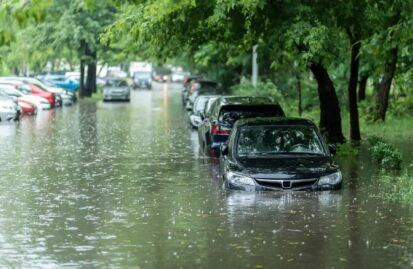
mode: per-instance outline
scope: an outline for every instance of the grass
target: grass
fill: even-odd
[[[379,177],[379,181],[380,187],[384,190],[381,192],[381,196],[386,199],[394,201],[399,201],[403,203],[412,204],[413,202],[413,176],[406,171],[404,174],[398,176],[390,175],[384,175],[384,174]]]
[[[102,100],[103,98],[103,94],[100,92],[96,92],[98,93],[93,93],[91,97],[88,97],[84,98],[84,100],[92,102],[98,102]]]

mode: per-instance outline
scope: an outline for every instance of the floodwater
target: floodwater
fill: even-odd
[[[338,160],[343,170],[344,184],[342,191],[315,192],[251,193],[225,191],[215,175],[218,167],[198,155],[197,135],[187,127],[180,99],[179,87],[165,84],[156,86],[152,91],[140,90],[133,92],[131,103],[104,103],[80,102],[74,106],[41,113],[35,117],[23,119],[19,124],[0,124],[0,268],[413,268],[413,206],[385,200],[378,194],[381,190],[375,183],[376,169],[363,154],[359,158]]]

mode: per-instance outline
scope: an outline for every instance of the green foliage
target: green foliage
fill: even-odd
[[[376,138],[372,138],[372,141],[376,140],[377,142],[369,148],[369,152],[374,160],[376,160],[383,168],[390,169],[399,169],[401,168],[402,158],[401,151],[394,146],[390,144],[383,142],[377,140],[380,140]]]
[[[383,198],[394,201],[400,201],[404,203],[413,204],[413,176],[406,171],[406,172],[400,175],[393,175],[383,174],[379,176],[379,180],[380,186],[383,190],[382,191]]]
[[[413,115],[413,96],[405,96],[407,97],[402,97],[395,100],[390,104],[389,112],[393,115],[399,117],[405,115]]]
[[[340,156],[355,156],[359,155],[360,150],[359,147],[353,145],[349,143],[345,143],[343,144],[338,144],[337,147],[337,155]]]
[[[372,147],[375,146],[377,143],[382,142],[380,143],[385,143],[384,139],[376,135],[372,135],[367,137],[367,142],[371,148]]]
[[[269,96],[282,105],[283,105],[284,101],[284,98],[280,92],[277,88],[272,82],[268,80],[264,81],[257,81],[257,83],[256,87],[254,87],[251,81],[252,80],[243,79],[240,84],[233,87],[232,88],[232,94],[240,96],[245,96],[249,95],[258,96]]]

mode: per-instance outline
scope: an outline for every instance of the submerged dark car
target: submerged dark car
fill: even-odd
[[[235,122],[240,119],[258,117],[284,117],[285,115],[281,106],[269,97],[246,97],[224,96],[215,100],[208,111],[203,115],[201,115],[202,121],[198,128],[198,133],[200,148],[207,156],[218,157],[219,155],[219,149],[222,143],[226,142],[227,139]]]
[[[226,187],[230,189],[253,191],[268,190],[323,190],[340,188],[342,183],[342,176],[338,167],[334,162],[335,147],[333,145],[327,146],[314,123],[306,119],[280,118],[257,118],[251,119],[239,120],[235,125],[227,143],[221,146],[220,173]]]

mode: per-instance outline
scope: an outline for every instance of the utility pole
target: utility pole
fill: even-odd
[[[258,45],[254,45],[253,47],[252,54],[252,83],[254,88],[256,87],[258,76],[258,72],[257,55],[257,51]]]

